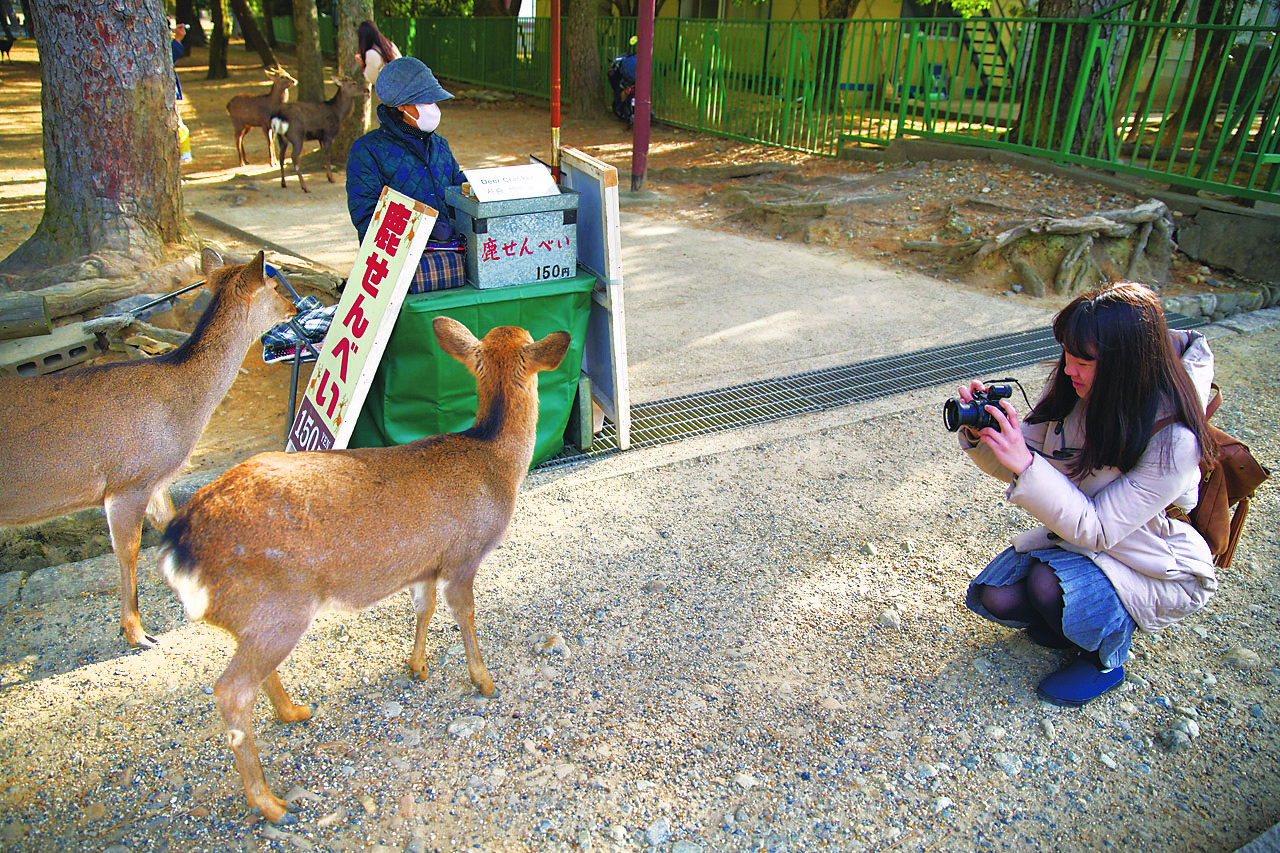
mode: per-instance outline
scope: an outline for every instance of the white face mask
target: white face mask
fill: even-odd
[[[409,122],[425,132],[434,132],[440,124],[441,114],[439,107],[435,104],[418,104],[420,105],[405,106],[399,107],[408,118]]]

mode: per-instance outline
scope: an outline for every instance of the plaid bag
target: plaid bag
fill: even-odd
[[[466,277],[465,258],[465,242],[460,238],[442,242],[428,242],[423,252],[419,265],[409,289],[412,294],[424,293],[459,287],[465,284]]]

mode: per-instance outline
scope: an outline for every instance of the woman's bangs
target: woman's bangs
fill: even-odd
[[[1073,311],[1060,315],[1054,325],[1055,338],[1067,353],[1078,359],[1095,361],[1099,350],[1097,320],[1089,303],[1080,302]]]

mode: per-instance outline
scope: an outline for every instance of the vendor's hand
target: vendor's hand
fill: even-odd
[[[979,440],[990,448],[998,461],[1017,475],[1024,473],[1032,464],[1033,458],[1020,429],[1020,421],[1016,410],[1009,400],[1001,399],[998,405],[989,404],[985,408],[1000,428],[987,427],[979,431]]]

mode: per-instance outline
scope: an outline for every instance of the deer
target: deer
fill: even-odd
[[[236,139],[236,148],[240,166],[248,165],[244,139],[251,128],[261,127],[266,138],[269,165],[276,166],[275,135],[271,125],[271,117],[279,111],[288,98],[288,90],[298,82],[282,68],[268,68],[266,74],[273,79],[269,89],[266,93],[254,95],[242,94],[232,97],[225,107],[231,118]]]
[[[217,252],[207,249],[202,254],[202,269],[213,297],[189,338],[169,354],[141,361],[111,363],[34,377],[0,376],[0,526],[22,526],[92,507],[104,507],[112,546],[120,568],[121,630],[130,646],[152,648],[157,642],[140,624],[136,572],[144,515],[159,529],[172,518],[175,511],[168,487],[184,466],[215,409],[230,388],[252,342],[267,329],[292,314],[292,304],[267,284],[262,253],[248,263],[226,266]]]
[[[309,192],[299,166],[299,158],[306,140],[318,139],[325,158],[326,177],[334,183],[330,159],[331,148],[341,126],[354,108],[355,98],[367,89],[364,80],[334,80],[338,87],[332,98],[325,102],[300,102],[284,105],[272,115],[271,125],[277,137],[282,189],[287,186],[285,168],[286,150],[291,149],[295,173],[304,192]]]
[[[163,574],[191,619],[224,629],[237,643],[231,661],[214,685],[214,694],[249,804],[272,823],[294,823],[297,818],[266,784],[252,730],[253,709],[259,690],[265,692],[281,722],[309,720],[312,708],[292,702],[277,671],[320,611],[359,611],[407,588],[418,618],[407,667],[419,680],[427,677],[425,643],[439,585],[461,632],[470,680],[483,696],[492,696],[496,688],[483,660],[475,633],[474,579],[481,562],[505,537],[534,450],[538,412],[538,373],[558,368],[571,342],[567,332],[556,331],[537,341],[522,327],[496,327],[479,340],[459,321],[436,316],[431,325],[440,348],[468,368],[477,381],[478,408],[474,425],[464,432],[436,435],[394,447],[259,453],[197,491],[166,528],[161,545]]]

